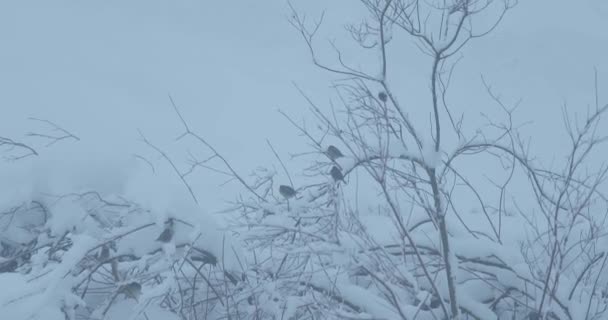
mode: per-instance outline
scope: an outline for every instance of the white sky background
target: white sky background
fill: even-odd
[[[273,165],[283,173],[265,143],[268,138],[287,161],[289,152],[310,151],[296,132],[276,111],[280,108],[298,119],[309,116],[305,102],[291,84],[294,80],[321,105],[329,100],[330,76],[312,67],[305,44],[288,22],[289,10],[286,1],[198,1],[120,0],[84,1],[2,0],[0,6],[0,135],[17,139],[30,130],[42,130],[38,124],[25,121],[28,116],[53,120],[81,137],[79,143],[63,142],[51,148],[40,148],[41,156],[21,163],[0,163],[0,186],[7,187],[6,180],[50,184],[57,193],[70,192],[75,182],[85,187],[113,190],[123,187],[134,166],[131,153],[153,155],[138,139],[137,128],[161,148],[172,151],[171,140],[181,132],[179,121],[171,109],[167,95],[171,94],[194,129],[214,145],[245,175],[259,165]],[[496,110],[489,103],[480,79],[482,73],[508,103],[523,99],[518,121],[535,121],[529,129],[540,155],[549,160],[556,150],[563,150],[563,140],[552,132],[562,128],[560,107],[566,102],[574,110],[581,110],[593,103],[593,69],[597,67],[600,81],[600,102],[608,103],[608,80],[608,2],[601,0],[522,0],[492,34],[469,44],[457,69],[451,90],[455,110],[470,112],[472,124],[479,111]],[[428,102],[425,98],[430,65],[414,46],[400,40],[391,45],[404,51],[389,57],[401,62],[388,67],[395,80],[392,87],[414,115],[418,114],[427,122]],[[348,49],[342,22],[357,22],[361,7],[358,1],[300,1],[292,2],[313,18],[326,9],[326,23],[317,44],[325,46],[329,34]],[[205,171],[194,183],[204,209],[215,210],[222,208],[221,199],[232,200],[234,187],[217,188],[224,179]],[[356,54],[347,58],[366,68],[373,68],[368,56]],[[174,159],[181,164],[186,158],[176,153]],[[294,174],[299,167],[292,165]]]

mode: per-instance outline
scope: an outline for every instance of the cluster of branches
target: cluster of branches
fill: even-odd
[[[247,191],[232,207],[233,226],[250,253],[244,282],[250,295],[233,308],[256,312],[245,313],[248,318],[303,319],[343,318],[356,319],[602,319],[606,310],[606,279],[602,277],[607,257],[601,245],[606,234],[607,200],[601,189],[606,176],[607,165],[594,163],[597,150],[606,139],[598,129],[608,106],[601,106],[598,98],[582,120],[572,120],[564,107],[564,121],[571,144],[562,169],[548,169],[535,160],[512,118],[516,108],[507,106],[484,80],[486,92],[504,116],[503,122],[488,118],[487,127],[469,132],[448,102],[447,92],[459,51],[470,41],[490,33],[515,3],[506,1],[466,1],[362,0],[370,18],[357,26],[346,28],[363,50],[376,50],[380,57],[379,72],[370,73],[347,64],[344,53],[331,43],[336,53],[335,63],[324,63],[313,42],[323,20],[311,23],[293,7],[291,22],[305,40],[315,66],[343,78],[335,84],[341,106],[327,112],[300,90],[317,122],[312,129],[284,115],[311,144],[315,152],[306,152],[299,156],[317,155],[296,184],[275,150],[271,147],[291,183],[278,187],[276,170],[255,171],[253,181],[239,174],[205,139],[192,131],[177,107],[173,105],[186,131],[180,138],[190,137],[212,153],[204,160],[192,159],[190,168],[181,172],[170,157],[146,140],[174,169],[196,201],[187,179],[196,167],[211,169],[239,182]],[[430,59],[429,96],[427,108],[433,122],[428,133],[406,111],[398,91],[392,90],[387,77],[392,71],[387,55],[391,39],[398,31],[407,34]],[[377,212],[370,221],[369,213],[353,205],[344,184],[354,175],[363,176],[373,183],[365,191],[377,191]],[[507,174],[481,173],[490,178],[490,183],[479,185],[460,166],[467,163],[492,160]],[[476,19],[498,7],[495,23],[483,30],[475,29]],[[515,180],[526,180],[530,198],[513,200],[512,188],[522,189]],[[500,197],[494,202],[482,189],[494,188]],[[509,229],[516,226],[525,232],[515,234]],[[471,202],[477,202],[478,213],[472,212]],[[224,170],[212,165],[217,159]]]
[[[461,117],[457,118],[446,96],[458,52],[470,41],[490,33],[515,3],[506,1],[466,1],[362,0],[370,15],[369,21],[347,28],[361,48],[376,50],[380,56],[379,72],[367,72],[345,63],[345,54],[331,43],[337,54],[336,63],[325,63],[318,54],[314,40],[323,20],[311,24],[294,9],[291,23],[301,34],[317,67],[343,78],[335,84],[342,107],[326,112],[303,93],[318,124],[312,129],[287,118],[326,161],[315,160],[305,175],[314,182],[292,186],[295,195],[276,192],[275,171],[262,171],[251,185],[231,168],[226,174],[241,182],[253,197],[237,202],[235,222],[254,257],[249,281],[266,296],[270,287],[279,293],[274,317],[306,319],[332,318],[441,319],[600,319],[606,316],[607,279],[602,277],[607,257],[604,248],[608,203],[602,189],[608,167],[603,163],[597,164],[598,150],[606,139],[598,128],[608,108],[596,101],[582,120],[571,118],[566,107],[563,113],[570,145],[562,168],[550,169],[535,160],[512,118],[516,108],[507,106],[484,80],[485,90],[505,116],[503,122],[488,118],[488,127],[468,133]],[[407,34],[430,59],[428,112],[433,120],[429,133],[407,114],[397,91],[392,91],[387,75],[393,71],[387,58],[390,40],[398,31]],[[349,207],[342,180],[358,172],[371,179],[378,193],[379,221],[383,221],[381,232],[371,229],[362,209]],[[491,159],[507,174],[482,173],[490,178],[489,184],[476,185],[458,165]],[[482,31],[474,28],[477,17],[499,7],[496,23]],[[512,199],[513,180],[524,177],[531,196],[525,199]],[[339,141],[341,159],[331,157],[327,141]],[[487,197],[481,189],[494,188],[499,195],[497,202]],[[342,179],[336,179],[329,168],[339,167]],[[471,213],[471,201],[477,201],[480,213]],[[514,225],[524,232],[513,235]]]
[[[3,232],[0,265],[0,279],[5,283],[19,284],[6,289],[7,297],[0,295],[0,308],[6,314],[25,319],[102,319],[146,318],[161,309],[169,310],[164,319],[244,318],[238,314],[243,310],[231,309],[236,300],[247,300],[248,294],[243,288],[244,267],[231,265],[224,260],[226,256],[239,260],[231,243],[222,238],[215,238],[200,226],[201,219],[183,219],[171,216],[160,226],[154,212],[115,196],[104,197],[96,192],[63,195],[48,202],[26,202],[1,215],[0,222]],[[196,217],[199,212],[190,212],[184,216]],[[28,307],[35,302],[40,308]]]
[[[484,80],[486,92],[505,117],[501,122],[488,118],[486,127],[469,132],[448,102],[447,93],[457,55],[468,42],[491,32],[514,3],[504,0],[448,0],[425,2],[414,0],[360,0],[368,10],[369,19],[347,29],[363,50],[376,50],[380,57],[379,71],[370,73],[345,63],[345,53],[332,44],[338,55],[334,63],[325,63],[314,40],[322,21],[311,23],[294,9],[291,24],[300,32],[316,66],[342,78],[335,85],[341,106],[326,111],[301,91],[317,124],[312,128],[286,117],[315,150],[298,156],[313,158],[300,179],[292,179],[278,153],[272,148],[291,183],[279,186],[277,171],[265,169],[254,172],[253,177],[243,177],[212,145],[192,130],[174,103],[173,107],[185,130],[179,139],[192,139],[212,154],[204,160],[193,158],[185,170],[168,154],[144,138],[144,142],[174,169],[195,202],[199,202],[188,181],[196,168],[210,169],[240,183],[246,189],[229,210],[233,228],[247,250],[234,265],[225,263],[225,250],[211,250],[198,240],[197,224],[180,217],[169,217],[162,226],[157,225],[146,210],[124,200],[108,200],[95,193],[79,194],[77,200],[89,202],[85,216],[94,221],[101,235],[86,241],[73,228],[59,233],[41,226],[30,242],[3,250],[0,270],[42,279],[56,269],[69,285],[61,309],[69,319],[76,314],[103,319],[124,298],[133,300],[142,317],[154,307],[167,310],[178,319],[534,319],[605,319],[608,302],[608,280],[605,276],[608,199],[603,192],[608,166],[596,160],[606,138],[599,129],[608,107],[597,100],[582,119],[572,118],[565,107],[563,114],[570,149],[561,168],[548,168],[535,160],[513,119],[515,108],[506,105]],[[398,91],[393,89],[387,78],[393,70],[387,54],[392,37],[399,32],[409,36],[431,60],[427,109],[433,122],[429,131],[407,113]],[[368,182],[364,192],[375,192],[376,213],[360,209],[349,195],[356,176]],[[506,174],[483,173],[491,182],[479,185],[463,168],[463,164],[493,160]],[[490,12],[498,7],[495,23],[481,31],[476,28],[477,18]],[[45,204],[31,204],[3,214],[7,217],[18,211],[35,209],[46,217]],[[16,305],[41,289],[36,286],[9,303]],[[513,199],[513,188],[530,190],[528,199]],[[157,239],[151,247],[126,238]],[[497,191],[498,200],[487,197],[487,188]],[[470,211],[474,201],[480,212]],[[193,234],[185,238],[175,238],[177,234]],[[174,228],[193,230],[177,233]]]
[[[48,128],[45,131],[41,132],[32,131],[27,133],[26,137],[39,139],[46,142],[45,144],[46,148],[64,140],[72,140],[79,141],[80,138],[62,127],[51,121],[37,118],[30,118],[27,120],[43,124]],[[26,158],[32,156],[37,156],[38,154],[35,147],[31,144],[26,142],[16,140],[8,137],[0,136],[0,150],[4,155],[4,160],[14,161]]]
[[[243,310],[232,308],[238,301],[247,301],[251,294],[243,290],[244,265],[240,265],[238,251],[232,242],[225,239],[222,231],[211,228],[214,224],[195,210],[181,212],[182,216],[176,216],[175,209],[168,213],[145,207],[116,195],[104,195],[95,190],[61,195],[34,194],[32,199],[4,199],[0,214],[0,283],[7,286],[0,296],[0,309],[4,315],[24,319],[122,319],[126,317],[146,319],[160,310],[168,310],[163,319],[243,318]],[[64,140],[81,140],[78,136],[51,121],[35,118],[29,120],[49,126],[50,130],[27,132],[26,137],[35,139],[27,142],[0,136],[0,149],[8,161],[16,161],[39,155],[38,148],[42,140],[47,148]],[[233,260],[227,270],[225,256]],[[207,231],[201,225],[211,226]],[[159,217],[166,220],[159,224]]]

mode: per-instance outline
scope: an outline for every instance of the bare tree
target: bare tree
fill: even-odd
[[[534,159],[513,120],[515,108],[504,103],[485,80],[486,92],[504,114],[503,122],[488,118],[488,126],[469,133],[450,108],[446,94],[458,53],[470,41],[490,33],[515,3],[507,1],[363,1],[370,19],[347,29],[363,50],[376,50],[380,57],[379,72],[369,72],[347,64],[344,53],[331,43],[337,59],[330,62],[318,53],[315,36],[322,26],[323,17],[312,23],[292,6],[291,22],[303,38],[314,65],[344,79],[335,83],[341,107],[326,112],[300,89],[318,125],[310,127],[286,117],[326,161],[315,160],[306,172],[309,178],[318,181],[303,184],[295,189],[298,201],[290,200],[289,206],[276,208],[284,200],[273,196],[261,203],[253,199],[240,202],[236,209],[243,214],[236,223],[248,231],[245,238],[257,251],[260,282],[272,281],[274,287],[281,289],[283,308],[299,318],[355,318],[367,315],[371,318],[435,319],[599,319],[605,315],[606,281],[600,275],[605,263],[606,252],[599,248],[605,240],[606,198],[602,191],[607,168],[604,163],[592,169],[594,153],[605,140],[599,130],[601,117],[608,108],[599,104],[588,111],[581,123],[571,119],[564,108],[564,120],[572,144],[563,170],[550,170]],[[422,119],[411,119],[389,83],[387,75],[392,72],[388,58],[389,42],[398,31],[407,34],[423,53],[431,57],[428,108],[432,121],[430,133],[416,125]],[[378,219],[391,222],[383,226],[387,234],[395,234],[394,241],[388,241],[369,228],[359,209],[350,207],[342,183],[359,170],[371,178],[379,192]],[[458,165],[458,161],[488,161],[469,159],[481,155],[493,157],[507,174],[490,177],[489,185],[475,185]],[[522,187],[511,182],[526,177],[535,207],[520,207],[509,190]],[[496,12],[495,23],[483,30],[475,27],[477,17]],[[331,156],[328,141],[340,141],[340,157]],[[525,235],[514,240],[508,227],[520,226]],[[484,195],[483,188],[494,188],[500,199],[495,200]],[[469,203],[477,201],[480,212],[474,213]],[[343,254],[342,259],[334,260],[337,253]]]

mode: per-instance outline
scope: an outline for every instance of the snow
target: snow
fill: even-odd
[[[361,287],[338,282],[333,284],[332,284],[340,295],[342,295],[346,300],[364,308],[364,312],[368,314],[375,319],[396,319],[401,318],[393,306],[389,305],[387,301],[379,297],[371,291]],[[320,287],[330,289],[329,284],[325,283],[325,281],[319,279],[313,282]]]
[[[426,142],[428,143],[423,144],[422,154],[421,157],[424,163],[427,168],[435,169],[441,162],[441,150],[437,151],[435,148],[434,144],[430,142]]]
[[[53,205],[51,209],[52,218],[46,223],[49,228],[52,236],[60,236],[67,232],[74,230],[78,233],[83,233],[82,226],[84,221],[87,217],[87,213],[77,202],[70,199],[62,199]]]
[[[60,309],[65,305],[73,306],[78,305],[84,306],[84,301],[70,293],[70,283],[62,280],[69,275],[86,252],[92,248],[94,240],[86,235],[72,236],[73,246],[62,256],[62,262],[56,265],[51,264],[39,271],[39,280],[34,282],[27,281],[22,275],[9,273],[0,275],[0,281],[6,285],[0,298],[0,304],[3,308],[3,314],[8,317],[14,319],[64,319]]]
[[[0,3],[0,34],[4,48],[0,53],[0,137],[12,137],[33,146],[40,155],[15,161],[3,161],[16,150],[0,147],[0,319],[58,319],[86,317],[117,319],[179,319],[183,316],[169,311],[168,304],[192,297],[202,302],[218,290],[233,300],[226,306],[210,297],[218,307],[208,315],[209,319],[232,318],[227,312],[268,312],[251,317],[295,318],[314,305],[313,319],[340,315],[355,319],[400,319],[379,281],[361,270],[372,270],[395,292],[402,311],[417,313],[417,319],[435,319],[440,309],[424,310],[414,302],[436,299],[434,289],[419,268],[420,259],[427,263],[441,297],[449,304],[441,246],[435,224],[428,222],[407,234],[423,253],[416,257],[366,169],[365,158],[390,157],[387,187],[407,228],[429,218],[422,205],[432,199],[425,174],[399,177],[396,172],[410,174],[409,159],[428,169],[436,169],[466,143],[486,143],[500,128],[486,126],[486,120],[504,119],[504,111],[489,99],[479,79],[480,73],[507,105],[522,98],[522,106],[513,117],[515,127],[531,119],[535,123],[520,130],[534,161],[530,168],[562,168],[561,160],[551,162],[555,154],[567,153],[560,112],[554,110],[565,101],[577,112],[595,103],[593,69],[597,69],[600,89],[608,78],[606,16],[608,6],[600,0],[523,2],[505,17],[492,36],[467,43],[444,98],[454,120],[464,114],[463,136],[456,135],[441,105],[441,146],[436,152],[429,94],[428,57],[401,41],[397,28],[390,30],[390,65],[386,82],[422,141],[421,151],[402,123],[392,128],[404,137],[377,138],[373,128],[354,135],[344,132],[336,138],[304,112],[306,102],[292,86],[295,81],[324,112],[341,120],[347,116],[335,103],[336,93],[327,85],[336,80],[301,62],[311,60],[306,49],[284,19],[285,3],[214,3],[145,1],[67,2],[61,5],[38,0]],[[534,307],[540,297],[548,262],[547,245],[553,239],[524,172],[518,169],[503,198],[492,179],[504,177],[504,165],[488,154],[453,163],[487,201],[486,212],[472,212],[477,200],[447,169],[439,187],[454,203],[442,200],[449,232],[450,253],[460,305],[480,319],[497,319],[501,311],[514,309],[513,301],[505,299],[492,311],[487,303],[509,289]],[[586,271],[588,263],[607,248],[606,223],[600,219],[607,204],[594,195],[590,206],[576,222],[565,245],[556,297],[565,302],[573,319],[584,318],[589,302],[594,310],[604,308],[603,292],[608,281],[602,258]],[[292,3],[308,14],[328,9],[317,39],[336,39],[347,63],[377,72],[378,48],[360,51],[345,43],[351,39],[342,26],[370,16],[364,9],[342,0],[329,3],[298,1]],[[184,130],[166,95],[170,92],[190,128],[209,141],[247,183],[264,181],[254,196],[225,172],[225,165],[204,146],[189,138],[175,140]],[[318,153],[317,146],[356,144],[359,138],[363,146],[340,147],[345,156],[334,161],[348,175],[346,184],[335,184],[326,173],[333,163]],[[49,145],[31,132],[58,133],[25,118],[33,116],[56,121],[80,137]],[[139,300],[111,297],[132,280],[143,286]],[[277,106],[311,131],[314,143],[298,133],[276,110]],[[300,193],[288,202],[276,195],[278,184],[292,182]],[[167,244],[156,240],[169,218],[174,220],[174,235]],[[171,163],[141,142],[138,130],[169,156]],[[332,299],[327,292],[336,292],[362,310],[358,313]],[[585,167],[581,180],[603,159],[601,149]],[[561,210],[558,225],[569,227],[571,210]],[[554,178],[541,181],[551,193],[561,187]],[[487,26],[493,15],[480,15],[474,26]],[[585,188],[567,190],[566,205]],[[582,271],[587,272],[570,300],[569,294]],[[205,162],[185,175],[194,157]],[[545,310],[564,315],[559,306],[550,302]],[[377,93],[381,86],[372,81],[369,89]],[[313,284],[328,291],[319,293],[309,287]],[[487,219],[500,231],[500,242]],[[208,261],[200,261],[204,252],[214,257]],[[604,134],[606,126],[602,122],[596,132]],[[445,39],[434,39],[438,45],[446,45]],[[597,188],[605,194],[605,183]],[[268,152],[269,143],[277,153]]]
[[[498,320],[497,315],[489,308],[485,305],[471,298],[465,293],[461,291],[459,295],[459,302],[462,307],[466,310],[472,313],[476,317],[481,319],[494,320]]]

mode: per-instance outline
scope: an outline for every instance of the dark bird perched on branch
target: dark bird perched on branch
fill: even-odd
[[[280,185],[279,190],[279,192],[284,198],[288,199],[293,197],[296,195],[296,191],[291,187],[286,185]]]
[[[166,243],[170,242],[172,239],[174,234],[173,223],[173,219],[169,219],[165,224],[165,228],[163,231],[156,240],[161,242]]]
[[[110,249],[108,245],[103,245],[101,250],[97,257],[97,258],[99,261],[103,261],[107,260],[110,256]]]
[[[342,172],[338,167],[334,166],[333,166],[330,172],[330,173],[332,177],[336,182],[339,181],[344,181],[344,177]]]
[[[344,156],[338,148],[332,145],[330,145],[327,149],[325,153],[332,161],[342,157]]]
[[[137,300],[141,293],[142,285],[137,282],[132,282],[130,283],[119,287],[119,292],[124,294],[127,298],[131,298],[135,300]]]
[[[385,103],[387,102],[387,98],[388,98],[386,93],[382,91],[378,93],[378,97],[380,101],[381,100],[384,104]]]

